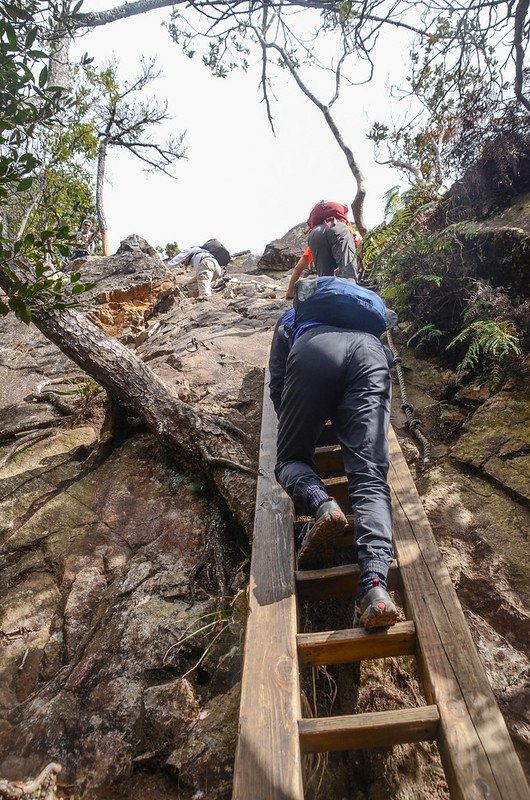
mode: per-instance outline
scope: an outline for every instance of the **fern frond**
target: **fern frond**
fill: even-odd
[[[459,342],[471,339],[467,352],[457,368],[456,374],[458,379],[477,366],[481,361],[489,359],[492,363],[492,373],[494,378],[496,367],[500,368],[504,359],[509,356],[520,356],[522,351],[519,338],[510,332],[508,323],[479,319],[470,324],[453,339],[446,348],[449,349]]]

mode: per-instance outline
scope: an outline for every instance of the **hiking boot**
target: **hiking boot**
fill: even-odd
[[[314,519],[305,524],[300,535],[301,542],[298,557],[298,567],[304,569],[321,566],[330,558],[333,550],[333,542],[348,524],[346,517],[335,499],[331,498],[318,507]]]
[[[353,627],[363,627],[367,629],[392,626],[399,620],[399,614],[397,608],[386,590],[379,585],[379,579],[373,580],[373,586],[362,598],[359,603],[356,601]]]

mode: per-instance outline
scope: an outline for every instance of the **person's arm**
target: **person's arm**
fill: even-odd
[[[270,352],[269,363],[270,382],[269,387],[270,396],[274,406],[277,416],[279,415],[287,361],[290,349],[290,340],[285,334],[284,325],[293,323],[294,317],[294,309],[289,309],[277,322],[274,333]]]
[[[188,248],[183,250],[176,256],[175,256],[167,262],[166,261],[166,266],[170,267],[180,265],[187,266],[194,252],[194,248]]]
[[[293,270],[285,297],[288,299],[292,299],[294,296],[294,288],[297,281],[300,277],[304,270],[308,267],[310,263],[310,259],[306,251],[300,258]]]

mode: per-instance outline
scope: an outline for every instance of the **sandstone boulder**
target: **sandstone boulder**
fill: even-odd
[[[307,246],[305,231],[307,224],[301,223],[292,228],[282,237],[271,242],[267,245],[258,265],[259,269],[282,271],[291,270],[295,265],[303,253]]]

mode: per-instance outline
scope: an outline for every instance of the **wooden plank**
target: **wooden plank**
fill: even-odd
[[[333,427],[329,421],[325,426],[319,439],[317,443],[317,446],[337,445],[337,439]]]
[[[321,446],[316,448],[315,455],[315,469],[320,477],[339,476],[344,474],[344,468],[341,449],[339,445],[335,445]]]
[[[316,632],[305,634],[298,634],[297,641],[299,660],[301,666],[324,664],[352,663],[357,661],[395,656],[410,655],[414,653],[415,645],[415,627],[413,622],[406,621],[385,629],[374,629],[368,632],[363,628],[356,628],[333,631]]]
[[[275,481],[276,437],[275,413],[268,396],[268,372],[265,383],[255,521],[249,587],[249,615],[246,632],[241,697],[239,732],[234,771],[233,800],[303,800],[301,758],[297,722],[301,716],[299,679],[296,646],[297,614],[294,573],[293,511],[291,501]]]
[[[301,746],[304,753],[349,750],[376,747],[388,747],[393,745],[435,739],[437,735],[439,716],[436,706],[432,705],[418,708],[366,713],[353,716],[343,716],[300,720],[299,725]]]
[[[351,510],[352,510],[348,494],[348,485],[346,477],[340,477],[323,478],[323,482],[327,489],[330,496],[333,496],[346,514],[351,514]]]
[[[460,605],[395,434],[391,430],[389,438],[391,462],[389,481],[392,492],[395,547],[403,584],[403,596],[407,615],[416,622],[419,664],[422,672],[424,693],[428,702],[437,705],[440,715],[439,746],[451,796],[460,800],[529,800],[530,794],[522,769],[473,642]]]
[[[299,599],[310,599],[314,600],[354,598],[357,590],[359,575],[359,568],[357,564],[349,564],[330,568],[314,570],[297,571],[295,575],[298,594]],[[389,569],[388,582],[389,591],[397,590],[399,582],[399,570],[396,562]]]

